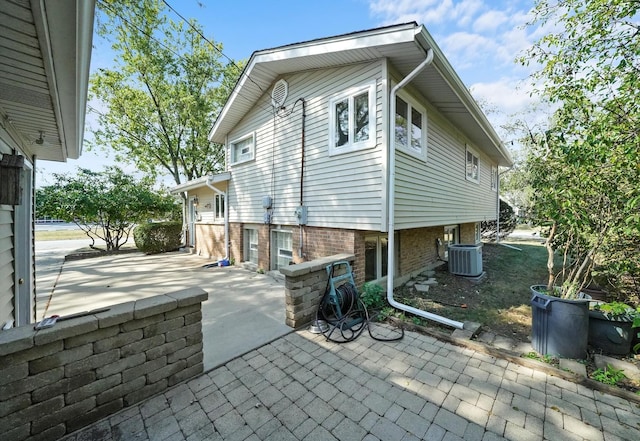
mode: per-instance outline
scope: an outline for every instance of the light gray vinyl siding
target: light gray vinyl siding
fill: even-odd
[[[0,205],[0,329],[6,322],[14,319],[14,304],[13,300],[14,292],[14,279],[13,240],[13,230],[12,223],[13,215],[11,206],[4,205]]]
[[[306,101],[305,156],[303,203],[308,206],[308,224],[312,226],[372,230],[380,228],[382,192],[382,152],[383,142],[381,134],[382,96],[382,62],[376,62],[304,72],[284,77],[288,84],[289,93],[284,105],[285,109],[274,115],[270,102],[271,87],[267,90],[254,108],[227,137],[229,142],[254,132],[256,149],[255,160],[247,163],[228,167],[232,175],[229,192],[230,222],[262,223],[265,210],[262,206],[263,196],[271,195],[273,199],[273,224],[296,225],[294,212],[300,200],[302,114],[301,97]],[[376,84],[376,129],[370,132],[376,136],[376,147],[329,157],[329,101],[331,97],[350,88],[372,83]]]
[[[426,164],[397,150],[396,165],[395,215],[396,229],[402,229],[464,223],[495,219],[496,209],[496,192],[491,189],[491,168],[492,164],[478,146],[471,146],[480,160],[479,183],[466,180],[466,141],[453,126],[446,121],[433,107],[420,98],[427,108],[427,159]]]

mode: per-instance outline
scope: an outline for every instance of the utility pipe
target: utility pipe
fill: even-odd
[[[225,259],[230,259],[229,250],[229,227],[228,206],[227,193],[220,190],[213,186],[210,181],[209,177],[205,182],[206,186],[212,190],[216,193],[222,195],[224,199],[224,229],[225,251]],[[213,209],[215,213],[215,200],[214,202]]]
[[[390,176],[389,180],[388,215],[388,255],[387,278],[387,299],[390,305],[396,308],[433,321],[455,328],[460,329],[464,329],[464,324],[460,322],[415,308],[397,301],[393,298],[394,286],[395,248],[395,227],[394,223],[395,211],[395,206],[394,202],[395,196],[395,130],[396,96],[398,91],[412,80],[423,70],[430,65],[433,59],[433,51],[430,47],[427,52],[425,60],[419,65],[402,80],[393,87],[390,93],[390,107],[388,136],[389,162]]]

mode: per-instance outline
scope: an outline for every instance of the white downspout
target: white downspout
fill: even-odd
[[[391,89],[390,96],[389,128],[388,132],[389,136],[388,142],[389,154],[389,167],[390,173],[388,194],[388,255],[387,278],[387,299],[390,305],[396,308],[433,321],[452,327],[459,329],[464,329],[464,324],[460,322],[415,308],[398,302],[393,298],[394,284],[395,252],[395,206],[394,202],[395,196],[395,149],[395,130],[396,96],[397,92],[409,82],[432,62],[433,58],[433,51],[429,47],[425,60],[419,65],[402,80]]]
[[[218,194],[222,195],[224,199],[224,229],[225,251],[225,259],[230,259],[229,250],[229,227],[228,210],[228,206],[227,193],[220,190],[214,187],[211,183],[209,179],[205,183],[207,187],[211,189]]]

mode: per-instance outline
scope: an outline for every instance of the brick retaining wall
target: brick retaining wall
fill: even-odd
[[[326,267],[334,262],[341,261],[349,261],[352,266],[356,256],[352,254],[339,254],[289,266],[279,270],[285,277],[285,285],[286,325],[294,328],[298,328],[312,322],[315,318],[317,308],[326,289],[328,277]]]
[[[52,328],[35,331],[31,325],[0,332],[0,424],[2,441],[56,439],[140,401],[203,372],[201,304],[209,295],[201,289],[193,288],[112,306],[110,310],[59,322]]]

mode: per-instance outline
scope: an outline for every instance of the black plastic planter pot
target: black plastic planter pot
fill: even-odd
[[[589,324],[588,343],[596,349],[609,354],[620,355],[625,355],[629,353],[631,348],[631,344],[633,337],[632,320],[620,320],[610,319],[599,311],[589,311]]]
[[[564,299],[543,294],[547,287],[539,284],[530,287],[532,295],[531,301],[532,311],[532,348],[540,354],[557,356],[565,358],[584,359],[587,355],[587,349],[589,326],[589,319],[588,300],[579,299],[575,300]]]

